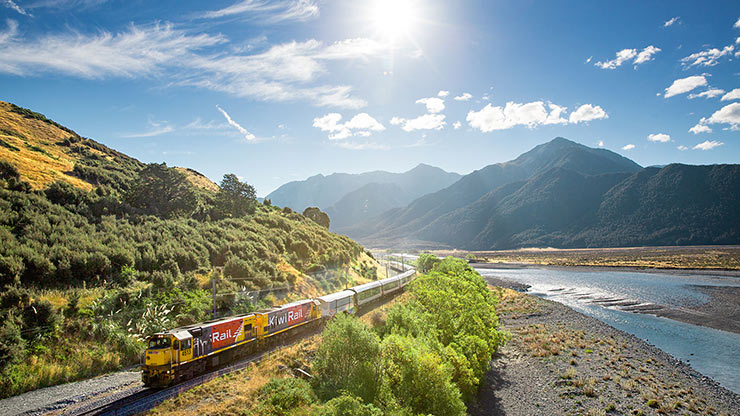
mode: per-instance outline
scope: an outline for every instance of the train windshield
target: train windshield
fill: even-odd
[[[149,349],[159,349],[166,348],[170,347],[171,343],[171,342],[170,338],[162,338],[158,337],[156,338],[151,338],[149,342]]]

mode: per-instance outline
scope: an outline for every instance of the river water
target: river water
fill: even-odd
[[[740,334],[713,329],[646,314],[624,311],[622,306],[612,304],[616,302],[633,305],[660,305],[672,307],[703,304],[709,301],[709,297],[696,289],[692,285],[731,286],[740,286],[740,278],[695,275],[689,276],[654,273],[598,271],[580,271],[569,269],[477,269],[480,274],[530,285],[529,293],[562,303],[589,316],[596,318],[616,328],[632,334],[654,345],[677,358],[688,363],[699,372],[712,378],[728,389],[740,394]],[[600,302],[611,300],[612,306],[605,306]]]

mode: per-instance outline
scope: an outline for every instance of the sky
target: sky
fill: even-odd
[[[421,162],[464,174],[491,164],[510,160],[535,146],[559,136],[590,146],[610,149],[643,165],[739,163],[740,151],[740,1],[644,1],[596,2],[591,1],[251,0],[208,1],[0,0],[0,99],[32,109],[80,133],[141,160],[194,168],[217,183],[228,172],[255,186],[261,197],[287,182],[335,172],[407,171]]]

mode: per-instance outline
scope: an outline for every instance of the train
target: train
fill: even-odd
[[[190,379],[222,364],[266,349],[290,336],[295,336],[324,324],[333,317],[341,313],[354,315],[378,299],[393,295],[404,289],[415,277],[416,270],[412,269],[400,274],[315,298],[296,301],[281,306],[246,314],[226,317],[157,333],[149,337],[142,367],[142,381],[146,387],[162,388]]]

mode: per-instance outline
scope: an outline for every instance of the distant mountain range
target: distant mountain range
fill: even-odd
[[[673,164],[662,167],[643,168],[634,162],[608,150],[590,148],[563,138],[557,138],[525,153],[512,161],[490,165],[464,176],[452,185],[416,199],[404,207],[391,209],[373,218],[338,230],[366,245],[376,247],[451,247],[477,250],[500,249],[537,246],[567,247],[597,247],[651,245],[736,244],[740,239],[740,165],[696,166]]]
[[[302,212],[306,207],[315,206],[327,212],[331,219],[331,231],[338,231],[378,215],[390,209],[404,206],[419,197],[446,187],[460,179],[460,174],[447,172],[437,167],[421,164],[406,172],[400,173],[377,171],[359,174],[336,173],[326,176],[319,174],[302,181],[296,181],[285,184],[266,196],[274,205],[290,207],[294,210]]]

